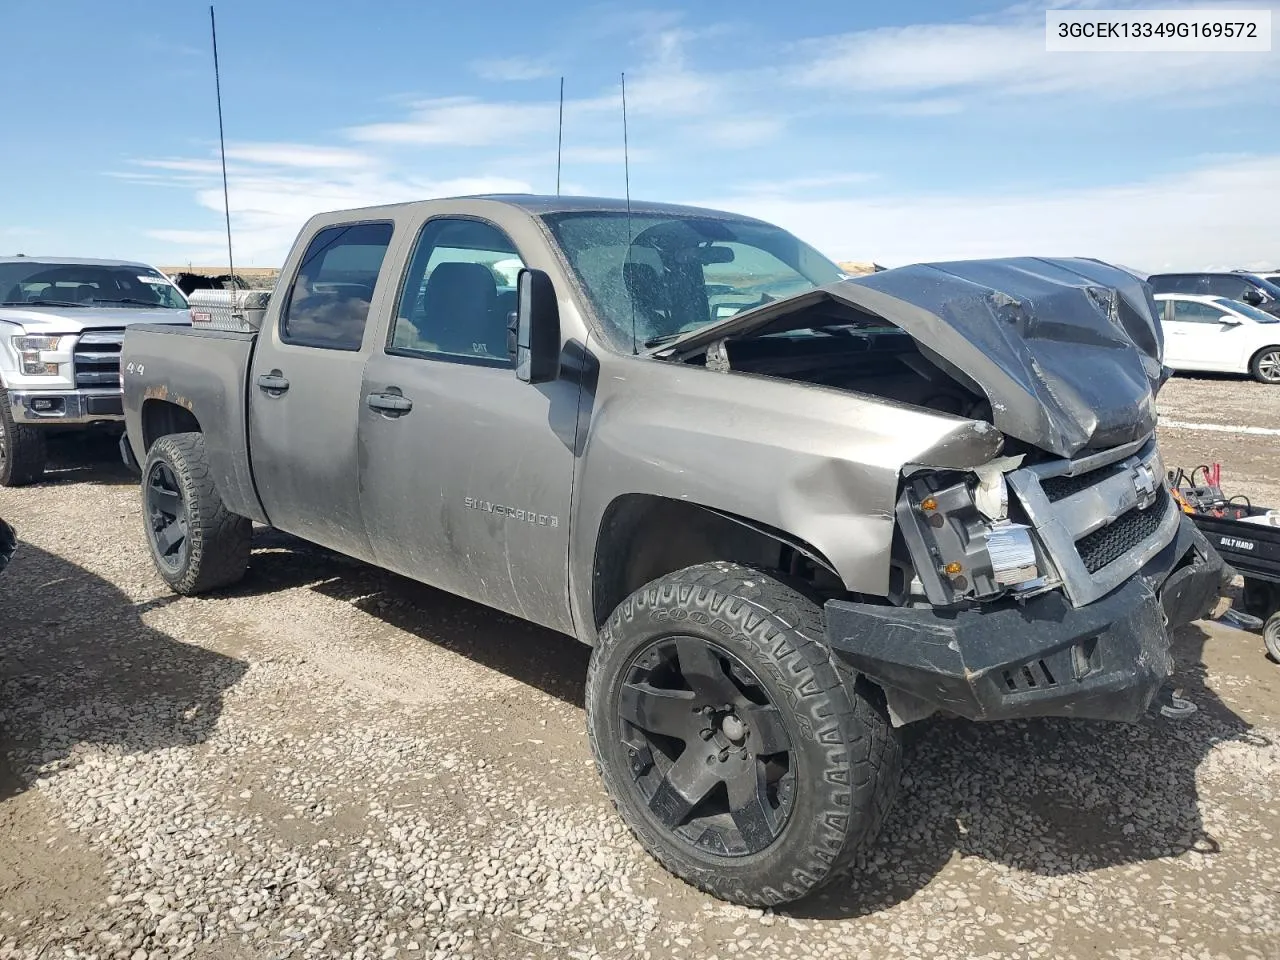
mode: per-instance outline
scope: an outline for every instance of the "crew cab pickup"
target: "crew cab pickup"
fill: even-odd
[[[146,264],[123,261],[18,256],[0,259],[0,486],[20,486],[38,481],[45,471],[47,434],[51,431],[82,430],[99,425],[119,425],[123,419],[118,371],[119,352],[126,326],[140,322],[188,323],[187,304],[181,293],[162,272]]]
[[[901,727],[937,712],[981,721],[1042,715],[1137,721],[1172,672],[1167,630],[1204,614],[1218,596],[1223,562],[1171,500],[1156,443],[1154,395],[1167,376],[1151,291],[1131,273],[1091,259],[1005,259],[909,266],[854,279],[788,232],[759,220],[698,208],[580,198],[492,196],[393,205],[317,215],[302,229],[256,331],[144,326],[127,331],[122,358],[128,453],[141,467],[145,531],[159,574],[180,594],[214,590],[245,575],[254,520],[570,635],[594,647],[586,688],[588,733],[604,785],[641,844],[672,872],[723,898],[762,906],[797,899],[846,868],[875,831],[899,781]]]

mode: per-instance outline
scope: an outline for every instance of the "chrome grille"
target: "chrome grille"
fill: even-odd
[[[1011,491],[1021,505],[1060,578],[1069,599],[1077,606],[1086,605],[1114,590],[1135,573],[1175,537],[1180,520],[1179,511],[1169,509],[1170,497],[1165,486],[1163,469],[1154,439],[1149,438],[1078,458],[1034,464],[1006,475]]]
[[[124,329],[86,330],[78,340],[73,355],[76,388],[119,388],[120,353],[124,334]]]

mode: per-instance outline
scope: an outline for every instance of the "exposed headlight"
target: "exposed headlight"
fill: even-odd
[[[1034,544],[1028,526],[1007,521],[994,523],[986,534],[986,544],[991,564],[993,580],[1000,586],[1012,586],[1035,580],[1040,577]]]
[[[59,372],[58,364],[44,361],[41,357],[41,353],[54,351],[58,349],[61,337],[51,336],[18,335],[11,338],[18,356],[21,372],[28,376],[57,376]]]

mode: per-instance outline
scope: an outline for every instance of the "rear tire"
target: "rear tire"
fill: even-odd
[[[1280,345],[1265,347],[1257,352],[1250,361],[1249,370],[1250,374],[1256,381],[1270,385],[1280,384]]]
[[[824,629],[821,607],[772,574],[737,564],[718,562],[689,567],[651,582],[624,600],[601,630],[588,673],[586,696],[589,736],[598,771],[617,810],[644,848],[667,870],[714,896],[744,905],[771,906],[799,899],[848,869],[858,852],[875,836],[897,790],[902,747],[875,687],[864,680],[843,679],[823,641]]]
[[[176,593],[192,596],[232,584],[242,579],[249,562],[252,527],[251,521],[227,510],[211,478],[202,433],[183,433],[161,437],[150,447],[142,473],[142,493],[144,525],[157,572]]]
[[[29,485],[39,481],[44,475],[47,457],[45,434],[38,428],[16,422],[13,418],[7,390],[0,388],[0,486],[17,487]]]

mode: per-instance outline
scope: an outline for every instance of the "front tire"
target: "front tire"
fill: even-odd
[[[20,487],[38,482],[44,475],[47,457],[45,434],[38,428],[16,422],[13,418],[7,391],[0,387],[0,487]]]
[[[142,473],[142,493],[144,525],[157,572],[174,591],[183,595],[199,594],[238,582],[248,567],[252,530],[251,521],[227,510],[210,476],[203,436],[197,432],[163,436],[150,447]]]
[[[1256,381],[1270,385],[1280,384],[1280,345],[1266,347],[1256,353],[1250,361],[1249,370],[1250,374]]]
[[[622,603],[602,629],[588,672],[586,695],[589,735],[596,765],[616,808],[642,845],[664,868],[710,894],[743,905],[771,906],[799,899],[843,872],[878,829],[897,789],[902,747],[874,686],[842,676],[823,641],[823,617],[818,605],[771,574],[737,564],[717,562],[687,568],[647,584]]]

